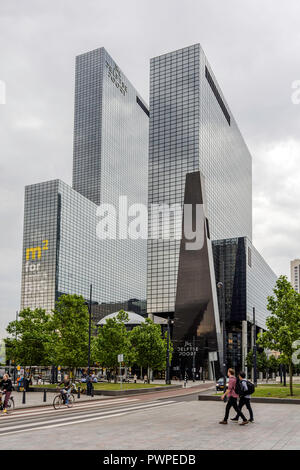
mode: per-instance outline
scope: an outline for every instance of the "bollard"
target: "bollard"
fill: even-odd
[[[46,393],[46,389],[44,389],[43,402],[46,402],[47,400]]]
[[[26,392],[24,388],[23,391],[22,404],[25,404],[26,402]]]
[[[92,386],[91,391],[91,397],[94,397],[94,389]]]
[[[77,396],[78,400],[80,397],[80,387],[78,387],[78,391]]]

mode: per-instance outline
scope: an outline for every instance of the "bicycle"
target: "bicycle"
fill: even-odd
[[[72,393],[68,395],[68,403],[66,403],[66,396],[67,394],[62,391],[64,390],[61,390],[59,394],[54,397],[53,404],[54,409],[59,409],[63,406],[65,406],[72,407],[74,403],[75,399],[74,395]]]
[[[78,390],[75,383],[72,383],[71,388],[71,394],[73,398],[73,402],[75,402],[76,395],[78,391]]]
[[[8,401],[6,409],[9,411],[13,410],[15,407],[14,397],[11,395]],[[5,395],[5,392],[0,392],[0,410],[3,410],[4,408],[5,397],[3,401],[2,396]]]

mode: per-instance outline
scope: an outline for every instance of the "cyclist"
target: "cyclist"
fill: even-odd
[[[5,393],[5,397],[4,404],[3,413],[6,413],[7,411],[7,407],[8,401],[10,397],[13,390],[13,387],[12,382],[8,375],[9,374],[5,374],[4,373],[3,378],[0,383],[0,387],[3,392]]]
[[[69,408],[70,406],[69,401],[69,397],[71,393],[72,387],[73,385],[69,379],[68,375],[64,375],[64,380],[57,385],[59,386],[63,385],[61,392],[64,397],[65,401],[65,403]]]

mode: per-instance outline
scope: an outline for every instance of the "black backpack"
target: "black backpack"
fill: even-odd
[[[235,387],[235,393],[240,396],[241,396],[243,392],[242,393],[241,383],[239,379],[237,377]]]
[[[247,380],[245,380],[245,381],[247,385],[247,389],[248,387],[247,391],[241,390],[241,391],[240,395],[243,396],[250,395],[254,393],[255,389],[255,387],[253,383]]]

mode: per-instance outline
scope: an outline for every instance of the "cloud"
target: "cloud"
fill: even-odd
[[[288,5],[280,0],[228,0],[224,2],[217,0],[135,0],[107,2],[96,0],[55,0],[51,2],[10,0],[1,4],[0,29],[1,56],[0,77],[6,84],[6,104],[0,106],[0,180],[1,220],[0,247],[1,265],[0,310],[1,326],[14,317],[20,301],[20,275],[24,185],[55,178],[71,183],[74,81],[74,61],[77,54],[102,46],[106,48],[144,98],[148,100],[149,68],[150,57],[192,44],[200,42],[209,60],[230,107],[253,156],[254,202],[254,242],[277,273],[289,273],[288,259],[300,256],[297,226],[299,215],[298,203],[300,194],[298,179],[297,155],[299,151],[300,105],[293,105],[291,98],[293,81],[300,80],[299,54],[300,32],[299,25],[300,5],[298,0],[289,0]]]
[[[289,139],[286,140],[260,145],[255,152],[255,156],[253,168],[254,179],[253,184],[253,207],[254,241],[257,247],[266,258],[277,274],[289,274],[289,260],[300,257],[299,234],[299,222],[300,218],[299,197],[300,165],[299,167],[300,141]]]
[[[42,120],[37,117],[33,116],[29,116],[25,115],[22,119],[22,117],[17,119],[15,123],[15,127],[18,129],[40,129],[43,127],[44,123]]]

